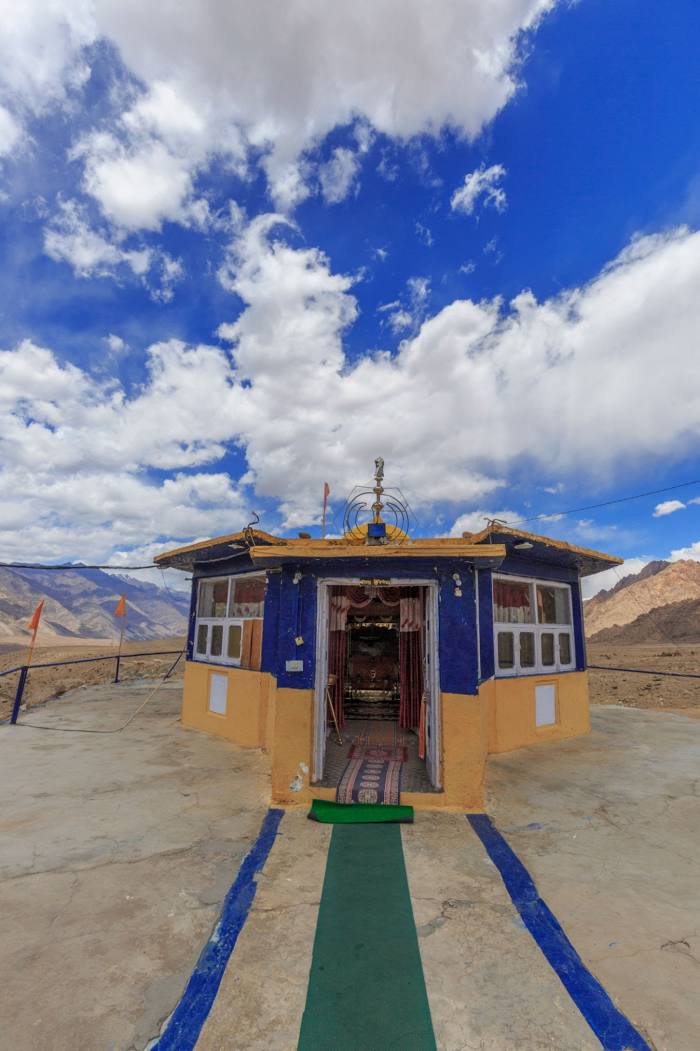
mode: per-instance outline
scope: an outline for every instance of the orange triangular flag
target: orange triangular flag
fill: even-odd
[[[28,630],[32,631],[32,643],[35,640],[45,600],[42,600],[37,606],[30,620],[27,625]]]
[[[114,611],[114,617],[126,617],[126,600],[125,595],[121,595],[118,603]]]

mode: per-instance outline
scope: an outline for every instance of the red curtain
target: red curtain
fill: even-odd
[[[420,721],[420,707],[423,690],[423,652],[422,609],[420,596],[417,588],[408,588],[402,592],[400,614],[399,654],[400,668],[400,698],[399,725],[403,728],[418,728]]]
[[[422,598],[418,588],[366,588],[333,586],[330,590],[328,674],[336,677],[330,691],[339,725],[345,726],[344,699],[347,657],[347,636],[346,631],[348,608],[367,605],[375,596],[388,605],[399,605],[399,628],[400,701],[399,724],[402,728],[419,728],[421,699],[424,691],[423,672],[423,619]],[[330,711],[326,714],[330,723],[332,719]]]

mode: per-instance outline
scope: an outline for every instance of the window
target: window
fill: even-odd
[[[572,623],[571,587],[567,584],[551,583],[512,577],[496,576],[493,581],[493,606],[497,675],[513,675],[572,670],[575,662]]]
[[[251,643],[245,640],[256,639],[259,645],[261,635],[259,627],[245,627],[248,622],[259,622],[263,617],[266,582],[265,576],[251,576],[231,577],[200,581],[199,585],[195,634],[195,656],[200,660],[239,666],[245,664],[246,645],[250,655]]]
[[[497,638],[497,645],[498,663],[499,667],[503,669],[507,668],[510,669],[514,667],[514,641],[512,632],[499,632]]]
[[[535,637],[532,632],[520,632],[520,668],[535,668],[535,648],[534,641]]]
[[[546,632],[541,634],[541,658],[543,666],[547,667],[551,667],[555,664],[554,641],[554,634],[551,632]]]

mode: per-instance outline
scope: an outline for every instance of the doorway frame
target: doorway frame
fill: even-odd
[[[317,579],[316,648],[311,769],[312,784],[322,780],[325,766],[327,719],[325,699],[325,684],[327,679],[329,618],[329,588],[333,586],[367,586],[367,577],[323,577]],[[431,734],[435,755],[435,776],[432,786],[441,791],[443,783],[442,771],[443,759],[442,736],[442,699],[440,691],[439,652],[439,586],[436,580],[421,578],[381,578],[386,581],[385,587],[426,587],[430,610],[431,680],[430,684],[432,721]],[[426,770],[430,770],[426,755]]]

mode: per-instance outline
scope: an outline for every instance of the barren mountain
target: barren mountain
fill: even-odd
[[[652,562],[639,573],[625,578],[611,590],[601,592],[584,605],[587,637],[592,637],[609,628],[626,626],[651,611],[659,608],[700,598],[700,563],[693,560],[683,560],[675,562]]]
[[[127,610],[125,637],[133,639],[166,638],[185,633],[189,608],[189,595],[130,578],[111,575],[101,571],[77,568],[63,571],[49,571],[0,568],[0,641],[28,637],[26,625],[37,604],[43,599],[45,603],[38,639],[42,642],[73,638],[114,639],[119,636],[120,622],[115,622],[114,609],[121,593],[126,596]]]
[[[667,643],[700,642],[700,599],[690,599],[657,607],[639,616],[629,624],[607,628],[597,633],[591,641],[598,643],[630,645],[640,643]]]

